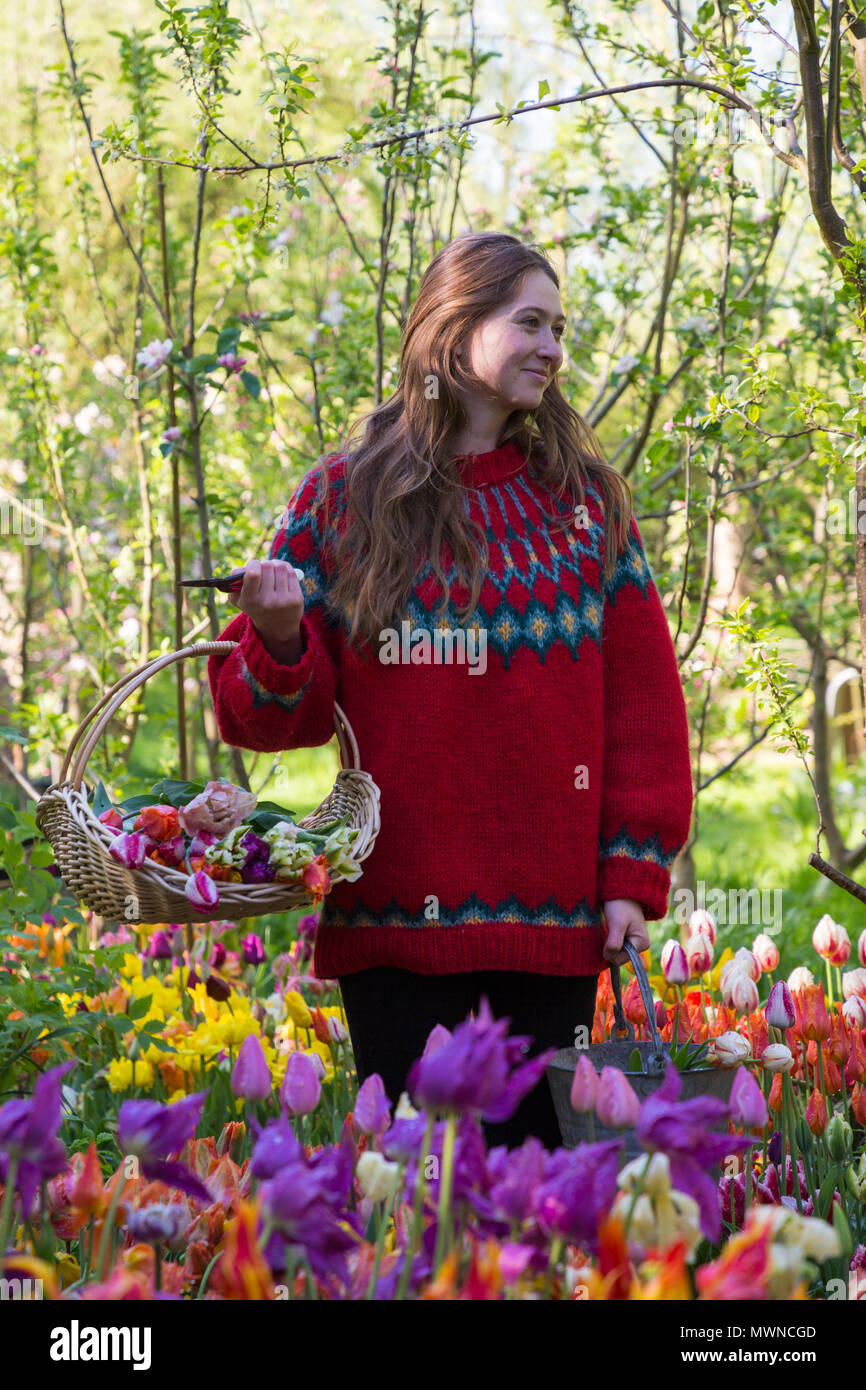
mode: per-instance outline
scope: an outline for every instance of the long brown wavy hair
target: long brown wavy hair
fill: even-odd
[[[458,236],[434,256],[425,273],[403,335],[398,386],[389,399],[359,418],[342,436],[338,451],[330,450],[317,461],[325,484],[319,498],[328,513],[329,476],[323,460],[345,457],[346,524],[333,549],[335,575],[329,587],[328,606],[352,617],[348,643],[377,642],[384,627],[398,626],[419,570],[428,560],[445,593],[436,618],[446,610],[451,588],[440,561],[443,542],[449,543],[458,580],[468,586],[471,597],[458,616],[463,624],[476,608],[489,559],[486,536],[464,511],[465,487],[451,445],[469,422],[456,389],[490,395],[489,389],[454,352],[487,316],[518,296],[527,273],[541,268],[559,289],[559,278],[542,249],[505,233],[469,233]],[[584,503],[582,470],[596,481],[603,499],[605,522],[605,578],[609,578],[628,533],[633,500],[627,480],[606,460],[592,428],[566,401],[554,376],[536,408],[514,410],[505,422],[496,447],[513,442],[525,455],[528,477],[540,480],[560,498],[568,488],[574,508]],[[555,515],[543,514],[562,531],[574,523],[568,512]],[[431,377],[438,383],[438,395],[431,400],[426,392]]]

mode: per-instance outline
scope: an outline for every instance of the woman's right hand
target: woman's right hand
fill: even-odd
[[[241,590],[229,595],[229,602],[247,614],[264,640],[277,645],[293,642],[298,636],[304,609],[304,600],[299,581],[304,573],[287,561],[251,559],[246,565]]]

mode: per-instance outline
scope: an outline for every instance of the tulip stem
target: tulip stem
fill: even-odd
[[[645,1164],[638,1177],[626,1215],[624,1226],[624,1236],[627,1238],[631,1220],[638,1197],[642,1192],[645,1179],[648,1173],[652,1158],[652,1154],[650,1151],[647,1155]]]
[[[121,1194],[126,1185],[126,1181],[123,1175],[123,1163],[116,1176],[116,1183],[106,1217],[100,1245],[98,1269],[98,1281],[102,1282],[105,1278],[107,1271],[108,1258],[113,1245],[114,1222],[120,1200]]]
[[[829,957],[825,957],[825,962],[828,996],[829,1002],[832,1008],[834,1001],[831,967]]]
[[[558,1236],[552,1240],[542,1297],[544,1299],[548,1299],[550,1295],[554,1271],[558,1262],[563,1243],[563,1238]]]
[[[6,1255],[12,1225],[16,1192],[15,1183],[19,1161],[17,1155],[10,1153],[2,1206],[0,1210],[0,1259]]]
[[[406,1163],[401,1161],[392,1190],[387,1199],[381,1219],[378,1235],[376,1252],[372,1269],[365,1296],[367,1300],[373,1299],[383,1252],[385,1239],[391,1215],[391,1208],[397,1194],[402,1194]]]
[[[426,1185],[424,1166],[432,1144],[435,1119],[435,1114],[430,1114],[427,1121],[423,1148],[418,1166],[413,1205],[412,1227],[406,1248],[404,1261],[395,1300],[402,1300],[405,1295],[416,1245],[419,1239],[423,1207],[423,1201]]]
[[[787,1113],[789,1139],[791,1150],[793,1183],[798,1212],[802,1215],[802,1198],[800,1190],[798,1167],[798,1148],[796,1140],[796,1105],[790,1078],[786,1073],[782,1073],[783,1113]]]
[[[457,1120],[456,1113],[450,1112],[447,1118],[443,1144],[442,1169],[440,1180],[437,1220],[437,1232],[433,1271],[434,1277],[450,1243],[447,1238],[450,1215],[450,1203],[453,1175]]]

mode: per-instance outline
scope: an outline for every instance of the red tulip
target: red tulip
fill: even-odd
[[[846,1061],[851,1049],[851,1042],[845,1020],[840,1013],[836,1012],[831,1016],[831,1032],[827,1047],[827,1052],[834,1062],[840,1065]]]
[[[823,987],[819,984],[812,984],[801,990],[791,991],[798,1017],[795,1033],[807,1039],[818,1041],[823,1041],[830,1037],[830,1020],[827,1012]]]

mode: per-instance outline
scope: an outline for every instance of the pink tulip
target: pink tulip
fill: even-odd
[[[857,996],[866,1000],[866,969],[859,968],[846,972],[842,976],[843,998],[848,999]]]
[[[251,1100],[263,1100],[271,1094],[272,1085],[269,1067],[259,1039],[255,1034],[248,1034],[241,1046],[231,1074],[231,1089],[235,1096]]]
[[[123,832],[116,835],[108,845],[109,853],[127,868],[139,868],[144,864],[148,850],[154,848],[156,844],[149,835],[137,832]]]
[[[290,1116],[298,1116],[308,1114],[317,1107],[321,1090],[321,1081],[311,1060],[304,1052],[293,1051],[289,1056],[284,1079],[280,1091],[280,1102]]]
[[[661,954],[661,965],[664,976],[668,984],[681,985],[687,982],[690,977],[689,967],[685,952],[679,942],[674,939],[666,941]]]
[[[747,1129],[761,1129],[767,1124],[768,1116],[766,1102],[760,1087],[745,1068],[741,1067],[736,1073],[730,1094],[730,1117],[734,1124]]]
[[[834,921],[830,915],[825,913],[821,918],[814,929],[812,936],[813,947],[820,956],[834,964],[841,965],[847,961],[851,951],[851,944],[845,928]]]
[[[215,881],[203,871],[198,871],[186,879],[184,887],[185,894],[194,907],[202,910],[210,908],[218,902],[219,894]]]
[[[756,983],[743,971],[735,971],[728,977],[727,986],[727,993],[730,1001],[729,1006],[733,1008],[740,1013],[751,1013],[759,1007],[759,997]]]
[[[703,933],[696,933],[688,938],[685,949],[688,964],[692,976],[699,976],[709,971],[712,967],[714,959],[714,951],[713,944],[709,936]]]
[[[761,968],[754,953],[742,946],[736,951],[731,965],[741,968],[755,983],[760,979]]]
[[[866,967],[866,930],[864,930],[858,939],[857,950],[858,959],[861,966]]]
[[[632,1126],[636,1123],[641,1103],[623,1072],[613,1067],[606,1066],[602,1070],[598,1083],[595,1110],[600,1122],[609,1128],[624,1129]]]
[[[570,1095],[571,1105],[575,1112],[582,1114],[592,1112],[595,1108],[598,1086],[598,1074],[586,1054],[582,1053],[576,1065]]]
[[[709,937],[714,946],[716,941],[716,924],[712,915],[704,909],[698,909],[690,915],[688,927],[690,935],[702,934]]]
[[[778,967],[780,955],[777,945],[773,939],[765,933],[760,933],[753,942],[752,951],[761,971],[768,972],[774,971]]]
[[[790,988],[786,982],[778,981],[771,990],[765,1008],[765,1016],[769,1025],[780,1029],[792,1028],[796,1021],[796,1014]]]

